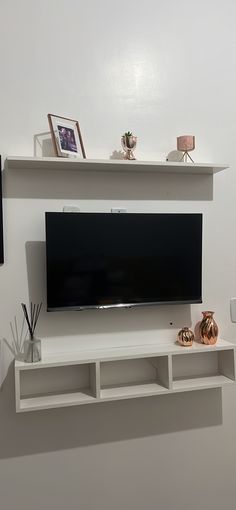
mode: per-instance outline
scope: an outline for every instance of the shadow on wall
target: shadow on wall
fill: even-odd
[[[44,242],[26,242],[26,257],[29,292],[29,300],[33,302],[43,302],[42,310],[37,328],[38,335],[42,337],[57,337],[82,334],[83,335],[120,332],[160,330],[167,329],[180,328],[185,324],[191,324],[191,309],[190,305],[163,305],[129,309],[97,310],[75,311],[48,313],[46,311],[46,250]]]
[[[172,433],[192,429],[210,427],[222,424],[222,396],[221,389],[214,389],[169,395],[112,402],[107,403],[89,404],[80,406],[16,414],[14,404],[14,372],[12,363],[1,391],[0,408],[0,427],[1,435],[0,458],[8,458],[99,444]]]
[[[40,170],[36,169],[28,170],[19,170],[9,169],[3,172],[3,194],[4,198],[29,198],[95,200],[169,200],[212,200],[213,196],[213,175],[195,175],[154,173],[146,171],[138,173],[130,173],[118,171],[114,172],[102,171],[97,172],[91,171],[61,170]]]
[[[55,157],[55,154],[53,146],[51,137],[51,133],[47,131],[48,132],[42,132],[35,135],[34,135],[33,139],[34,147],[34,156],[37,157]]]

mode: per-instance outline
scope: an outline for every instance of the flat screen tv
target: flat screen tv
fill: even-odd
[[[158,304],[200,303],[202,283],[202,215],[198,214],[100,213],[69,213],[47,212],[46,217],[46,255],[47,277],[47,311],[68,310],[80,310],[92,308],[129,307]]]

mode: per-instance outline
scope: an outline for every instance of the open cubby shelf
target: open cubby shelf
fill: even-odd
[[[216,345],[210,346],[196,343],[191,347],[182,347],[178,344],[135,346],[93,350],[67,354],[50,355],[39,363],[31,364],[20,361],[15,361],[15,380],[16,412],[29,411],[132,398],[219,387],[235,381],[235,348],[233,344],[219,339]]]

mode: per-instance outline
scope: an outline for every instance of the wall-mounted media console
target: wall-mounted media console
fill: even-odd
[[[21,412],[102,402],[172,393],[221,387],[235,381],[235,348],[233,344],[219,339],[216,345],[210,346],[196,343],[191,347],[182,347],[178,344],[137,346],[106,349],[100,349],[45,357],[41,362],[33,364],[26,363],[19,361],[15,361],[15,381],[16,411]]]

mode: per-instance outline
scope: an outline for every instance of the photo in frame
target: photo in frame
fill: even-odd
[[[48,114],[48,119],[52,140],[53,145],[56,156],[61,157],[71,157],[86,158],[86,156],[82,138],[79,124],[77,120],[67,118],[52,114]]]
[[[4,262],[4,251],[3,234],[3,218],[2,199],[2,179],[1,160],[1,155],[0,158],[0,264],[3,264]]]

